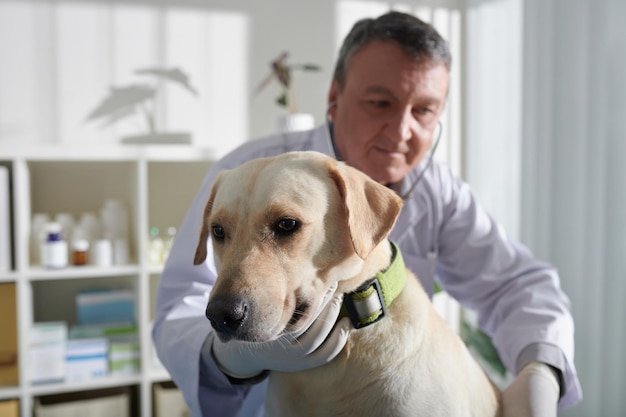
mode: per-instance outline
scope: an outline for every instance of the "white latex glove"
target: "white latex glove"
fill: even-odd
[[[274,341],[263,343],[255,343],[232,340],[225,342],[221,342],[218,337],[213,337],[212,354],[219,368],[226,374],[239,379],[245,379],[254,377],[266,370],[274,371],[293,372],[314,368],[330,362],[344,347],[351,325],[348,317],[337,320],[343,302],[343,294],[334,295],[336,284],[326,295],[321,305],[321,312],[309,328],[297,335],[292,335],[280,338]]]
[[[557,404],[559,400],[560,387],[557,378],[555,374],[548,365],[537,362],[531,362],[524,367],[513,381],[504,391],[502,395],[503,417],[557,417]]]

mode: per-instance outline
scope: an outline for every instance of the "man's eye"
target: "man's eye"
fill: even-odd
[[[383,100],[371,100],[370,103],[373,106],[381,109],[389,107],[389,101]]]
[[[414,110],[415,113],[419,115],[425,115],[430,113],[433,111],[429,108],[425,107],[423,108],[418,108]]]
[[[288,235],[294,233],[299,227],[299,223],[297,220],[290,218],[284,218],[278,220],[275,225],[274,230],[276,234],[281,235]]]
[[[212,233],[214,238],[218,240],[223,240],[225,236],[225,232],[223,227],[219,225],[213,225],[211,228]]]

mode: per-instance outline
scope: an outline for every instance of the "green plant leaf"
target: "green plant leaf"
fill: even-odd
[[[464,319],[461,324],[461,337],[467,346],[473,348],[495,372],[502,376],[506,376],[506,369],[500,358],[498,353],[493,344],[490,337],[480,329],[471,327]]]
[[[282,93],[276,100],[277,104],[283,107],[287,107],[287,97],[286,93]]]

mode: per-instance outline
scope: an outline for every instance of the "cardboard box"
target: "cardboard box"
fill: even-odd
[[[122,340],[111,340],[109,350],[109,369],[111,375],[120,375],[135,374],[140,372],[140,350],[139,343],[135,340],[130,340],[126,341]]]
[[[66,370],[66,358],[67,324],[64,322],[44,322],[33,324],[30,332],[28,369],[29,371],[29,381],[33,384],[59,382],[65,380]]]
[[[137,327],[134,323],[103,323],[99,324],[72,326],[69,331],[69,336],[70,340],[79,340],[89,338],[107,338],[109,347],[108,352],[108,361],[109,373],[112,375],[120,375],[135,374],[140,372],[140,348],[138,340]]]
[[[134,293],[130,290],[95,289],[81,292],[76,297],[77,316],[79,325],[110,323],[110,322],[131,323],[135,323],[135,310]]]
[[[0,283],[0,329],[2,329],[2,337],[0,337],[0,385],[9,386],[16,386],[19,384],[18,375],[18,357],[17,334],[17,323],[16,304],[15,283]]]
[[[69,339],[102,338],[107,338],[111,340],[119,338],[137,338],[138,328],[136,324],[128,322],[113,322],[111,323],[102,323],[86,325],[79,325],[71,326],[69,330]]]
[[[64,394],[37,398],[34,407],[34,417],[130,417],[130,390],[126,388],[120,389],[88,391]]]
[[[0,401],[0,417],[19,417],[19,402],[16,400],[6,400],[4,401]]]
[[[108,340],[105,338],[95,338],[93,339],[84,339],[70,340],[67,342],[66,359],[66,381],[83,381],[106,376],[108,373]]]
[[[153,384],[154,410],[154,417],[190,417],[191,413],[185,402],[181,392],[172,382],[165,382],[163,383],[157,383]]]

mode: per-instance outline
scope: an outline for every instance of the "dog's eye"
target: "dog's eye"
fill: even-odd
[[[275,233],[282,235],[286,235],[294,233],[299,227],[299,223],[297,220],[290,218],[285,218],[278,220],[275,226]]]
[[[213,225],[211,228],[212,233],[214,238],[217,240],[223,240],[225,236],[225,232],[223,227],[219,225]]]

